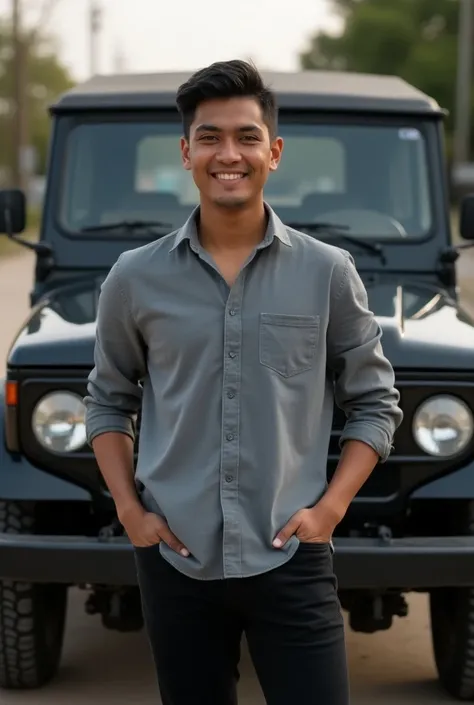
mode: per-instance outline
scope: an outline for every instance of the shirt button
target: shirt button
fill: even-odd
[[[232,433],[228,433],[230,434],[227,434],[226,438],[228,441],[232,441],[234,439],[234,435]]]
[[[227,393],[227,397],[230,399],[234,398],[235,395],[234,392],[230,391]]]
[[[229,352],[229,357],[233,359],[236,357],[236,352],[232,351]]]
[[[226,482],[229,483],[233,481],[234,477],[231,475],[226,475],[225,478]]]
[[[236,315],[236,310],[234,309],[230,309],[229,312],[230,315],[232,316]]]

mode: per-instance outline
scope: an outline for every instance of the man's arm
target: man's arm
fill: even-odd
[[[142,396],[140,381],[146,375],[146,346],[135,324],[128,299],[122,288],[120,277],[120,257],[102,286],[99,301],[95,350],[94,354],[95,366],[90,375],[87,389],[88,393],[84,400],[86,407],[86,425],[88,441],[92,447],[101,473],[114,501],[118,517],[133,545],[143,547],[154,545],[163,540],[174,550],[187,557],[190,553],[172,532],[163,518],[146,511],[140,501],[136,491],[134,467],[134,419],[141,406]]]
[[[145,374],[146,367],[144,346],[131,314],[129,302],[123,291],[119,276],[121,262],[119,258],[102,285],[98,306],[97,327],[94,357],[95,366],[90,375],[87,388],[88,395],[84,399],[86,410],[86,425],[88,441],[93,450],[101,472],[115,502],[119,516],[124,512],[140,506],[135,486],[133,449],[134,439],[134,418],[140,409],[142,393],[139,383]]]
[[[340,439],[341,455],[339,463],[325,496],[325,504],[334,506],[338,514],[344,513],[379,461],[385,463],[392,449],[393,437],[403,417],[399,404],[399,393],[396,389],[394,372],[391,364],[383,352],[381,342],[382,331],[373,313],[369,310],[367,293],[351,256],[347,254],[345,264],[339,277],[335,277],[327,340],[328,369],[333,372],[336,404],[346,413],[347,420]]]
[[[340,277],[335,278],[333,299],[327,335],[327,365],[334,375],[335,401],[348,417],[340,441],[341,448],[348,439],[363,441],[374,449],[382,462],[386,461],[392,449],[393,437],[403,417],[399,404],[399,393],[395,386],[395,375],[391,364],[384,354],[381,343],[382,331],[373,313],[369,310],[367,292],[351,258],[348,254]]]

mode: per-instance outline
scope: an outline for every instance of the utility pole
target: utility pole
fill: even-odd
[[[455,137],[454,144],[454,160],[456,166],[469,162],[470,158],[471,103],[472,68],[473,52],[472,44],[474,40],[474,0],[460,0],[459,7],[458,54],[456,92]]]
[[[98,70],[98,42],[101,29],[102,15],[102,11],[101,9],[95,0],[90,0],[89,17],[90,54],[90,75],[93,76],[97,74]]]
[[[12,116],[13,142],[13,184],[16,188],[27,189],[25,164],[26,148],[28,140],[27,129],[27,86],[28,82],[27,71],[27,56],[28,48],[25,36],[22,30],[21,11],[21,0],[12,0],[12,36],[13,58],[14,100],[14,108]]]

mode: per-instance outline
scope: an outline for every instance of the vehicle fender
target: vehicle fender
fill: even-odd
[[[81,487],[55,476],[36,467],[20,454],[9,452],[6,447],[5,436],[5,380],[0,378],[0,500],[35,501],[91,501],[91,495]]]
[[[410,496],[413,499],[474,499],[474,462],[471,462],[462,468],[435,480],[420,487]]]

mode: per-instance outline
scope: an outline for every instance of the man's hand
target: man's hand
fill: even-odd
[[[284,546],[291,536],[295,535],[303,543],[329,543],[333,533],[337,525],[342,519],[342,515],[323,500],[311,508],[299,510],[278,534],[273,542],[273,546],[277,548]]]
[[[132,509],[124,512],[119,518],[132,544],[136,547],[147,547],[155,545],[163,541],[173,550],[185,557],[190,556],[189,552],[185,547],[172,532],[164,519],[139,507],[135,507]]]
[[[314,507],[298,511],[276,537],[273,542],[274,547],[281,548],[293,534],[303,543],[328,543],[331,539],[336,526],[341,522],[354,498],[370,475],[377,463],[379,456],[375,450],[364,442],[357,440],[347,440],[343,447],[338,465],[327,490],[324,495]]]

